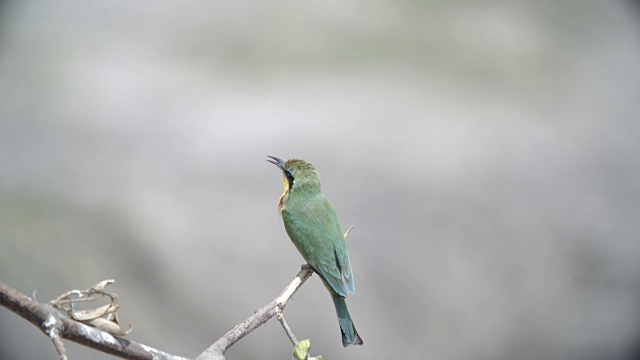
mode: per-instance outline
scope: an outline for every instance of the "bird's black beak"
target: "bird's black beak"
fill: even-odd
[[[268,157],[273,160],[266,160],[269,162],[280,168],[283,171],[285,171],[284,165],[285,163],[285,161],[279,158],[272,156],[268,156]]]

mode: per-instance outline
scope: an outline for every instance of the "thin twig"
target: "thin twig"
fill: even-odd
[[[313,274],[313,270],[310,265],[304,264],[300,271],[285,289],[270,303],[264,307],[259,309],[250,317],[243,322],[237,325],[196,358],[196,360],[224,360],[224,354],[228,348],[257,328],[265,323],[279,312],[282,313],[288,301],[304,282]],[[281,323],[290,339],[297,345],[297,340],[282,317]],[[352,225],[343,235],[345,240],[353,228]]]
[[[351,226],[347,229],[343,235],[345,239],[345,241],[351,231],[353,230],[355,226],[353,225]]]
[[[237,325],[223,336],[195,359],[197,360],[224,360],[224,354],[228,348],[276,315],[276,308],[283,310],[287,302],[302,284],[313,274],[313,270],[308,266],[303,266],[301,270],[285,289],[274,300],[264,307],[259,309],[250,317],[243,322]]]
[[[279,306],[276,306],[276,317],[277,319],[281,324],[287,335],[291,341],[294,346],[298,343],[297,339],[288,325],[284,317],[282,310]]]
[[[60,360],[67,360],[66,352],[64,344],[61,337],[58,329],[58,325],[59,321],[54,317],[49,317],[43,324],[44,329],[42,330],[49,336],[53,343],[55,348],[59,355]]]

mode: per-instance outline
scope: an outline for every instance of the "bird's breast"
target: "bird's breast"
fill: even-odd
[[[286,201],[288,197],[289,193],[289,189],[287,188],[286,187],[279,199],[278,204],[278,210],[281,214],[286,208]]]

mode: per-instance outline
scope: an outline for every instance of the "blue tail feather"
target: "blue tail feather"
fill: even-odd
[[[336,293],[332,293],[333,299],[335,306],[337,314],[342,335],[342,342],[344,347],[352,345],[362,345],[363,342],[358,333],[355,327],[348,311],[346,303],[344,297],[343,297]]]

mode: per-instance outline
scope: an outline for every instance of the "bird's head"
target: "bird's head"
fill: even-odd
[[[315,190],[320,191],[320,181],[319,174],[312,165],[302,160],[296,159],[291,159],[285,162],[285,161],[277,157],[269,156],[270,160],[266,160],[275,165],[282,170],[282,177],[284,188],[284,195],[292,191],[296,191],[304,189],[307,191],[311,191]]]

